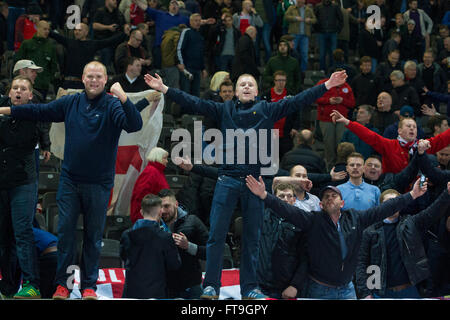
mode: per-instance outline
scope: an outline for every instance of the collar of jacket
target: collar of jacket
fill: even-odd
[[[166,167],[162,164],[158,162],[154,161],[151,161],[147,164],[150,165],[156,168],[158,171],[163,172]]]
[[[255,97],[255,100],[248,102],[244,103],[237,99],[236,105],[236,109],[240,109],[245,110],[250,109],[253,105],[259,101],[259,96]]]

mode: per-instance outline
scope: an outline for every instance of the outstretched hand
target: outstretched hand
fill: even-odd
[[[246,184],[252,193],[259,197],[263,200],[267,197],[267,193],[265,189],[265,184],[261,176],[259,177],[259,181],[256,180],[253,176],[249,175],[246,178]]]
[[[341,70],[343,71],[339,71],[332,73],[332,74],[329,79],[325,82],[325,85],[327,89],[328,90],[334,87],[339,86],[345,83],[347,78],[347,75],[345,70]]]
[[[330,115],[333,123],[343,123],[344,125],[348,125],[350,121],[346,118],[339,112],[337,110],[333,110],[331,114]]]
[[[179,157],[175,157],[173,161],[177,166],[186,171],[191,171],[193,167],[193,165],[189,157],[187,156],[183,158]]]
[[[163,82],[161,77],[156,73],[155,72],[155,77],[154,77],[149,74],[144,75],[144,79],[147,85],[153,89],[157,91],[161,92],[164,94],[167,92],[168,88]]]

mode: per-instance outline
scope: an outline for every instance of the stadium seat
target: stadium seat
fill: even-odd
[[[123,263],[120,257],[120,241],[112,239],[102,239],[102,245],[99,264],[99,268],[123,268]]]
[[[164,113],[163,116],[163,127],[170,127],[175,128],[176,124],[174,117],[170,114]]]
[[[61,170],[61,160],[52,154],[50,158],[47,162],[45,162],[42,155],[40,155],[39,160],[40,158],[39,165],[39,170],[43,172],[60,172]]]
[[[317,84],[317,82],[325,78],[326,78],[326,74],[321,70],[306,70],[305,73],[305,79],[304,83],[305,87],[307,85],[313,86]]]
[[[203,121],[204,117],[204,116],[199,115],[184,114],[181,118],[181,128],[187,129],[190,133],[191,134],[191,138],[193,141],[194,129],[194,122],[197,121]]]
[[[57,191],[60,177],[60,173],[58,172],[48,172],[42,171],[40,172],[39,173],[39,177],[38,190],[39,194],[43,194],[47,192],[55,192]]]
[[[166,179],[171,189],[179,189],[183,188],[184,185],[188,178],[188,176],[180,175],[166,175]]]
[[[132,227],[132,223],[129,216],[107,216],[106,219],[104,238],[109,239],[118,240],[120,241],[121,236],[124,231]]]
[[[171,142],[171,138],[172,132],[176,129],[173,127],[162,127],[158,143],[158,146],[168,151],[170,150]]]

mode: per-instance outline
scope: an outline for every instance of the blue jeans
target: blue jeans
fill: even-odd
[[[318,34],[320,61],[320,69],[325,71],[326,73],[327,71],[329,66],[332,66],[334,62],[333,57],[333,52],[337,47],[337,34],[335,33],[320,33]],[[329,64],[327,67],[326,59],[328,54],[329,58]]]
[[[180,89],[183,91],[195,96],[200,97],[200,85],[201,71],[193,70],[187,70],[192,73],[194,79],[190,80],[181,72],[180,73]]]
[[[59,216],[57,229],[58,237],[58,261],[55,280],[56,284],[68,287],[67,280],[69,276],[67,269],[70,265],[74,265],[76,261],[75,249],[76,241],[76,227],[79,214],[83,212],[83,244],[81,261],[80,266],[80,285],[81,289],[96,289],[96,284],[98,276],[98,264],[100,256],[103,231],[106,218],[106,213],[110,195],[110,187],[99,184],[88,184],[76,183],[67,178],[61,178],[57,194],[57,203],[59,212]]]
[[[303,71],[304,73],[308,66],[308,57],[309,43],[309,39],[306,35],[302,34],[297,34],[296,36],[295,34],[294,44],[294,48],[299,52],[300,56],[300,66],[302,73]]]
[[[323,285],[318,283],[310,278],[309,277],[308,283],[307,298],[318,299],[340,300],[345,299],[356,299],[356,295],[353,283],[351,281],[346,285],[334,288]]]
[[[33,219],[36,211],[35,200],[37,190],[36,181],[8,189],[4,189],[0,191],[0,244],[1,258],[0,267],[5,278],[9,281],[16,282],[14,272],[15,266],[17,260],[21,270],[24,281],[29,281],[34,287],[39,287],[39,275],[36,251],[34,241],[34,236],[32,228]]]
[[[250,291],[258,287],[256,272],[256,268],[258,264],[259,241],[264,210],[264,202],[248,190],[245,182],[245,178],[237,178],[221,175],[218,179],[216,184],[211,208],[210,219],[210,232],[206,247],[206,270],[203,287],[212,286],[218,293],[221,285],[220,281],[222,269],[224,246],[231,219],[238,200],[240,199],[243,222],[243,229],[241,259],[240,270],[240,284],[241,294],[245,295]]]
[[[416,287],[415,286],[411,286],[399,291],[393,291],[386,288],[385,293],[382,295],[373,294],[374,298],[385,298],[400,299],[413,298],[411,299],[418,298],[416,299],[422,298],[419,293]]]
[[[7,49],[11,51],[15,50],[14,49],[15,35],[15,23],[19,16],[25,13],[25,8],[17,7],[9,7],[9,11],[7,21],[8,32],[7,37]]]

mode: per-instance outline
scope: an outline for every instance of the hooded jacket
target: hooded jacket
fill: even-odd
[[[43,68],[43,71],[39,73],[35,80],[33,87],[37,89],[48,90],[50,83],[52,83],[58,70],[58,60],[55,45],[47,38],[38,37],[36,34],[31,39],[23,41],[23,42],[20,48],[16,53],[14,57],[15,62],[16,62],[22,59],[28,59],[33,61],[37,65]]]
[[[301,88],[301,84],[300,73],[301,75],[300,66],[298,60],[289,55],[289,50],[286,56],[284,56],[279,52],[274,56],[269,59],[265,67],[263,75],[263,89],[267,89],[273,86],[273,75],[275,71],[281,70],[287,73],[287,77],[286,88],[289,93],[295,94],[299,92]],[[289,44],[285,41],[279,41],[281,42],[285,42],[289,48]]]

